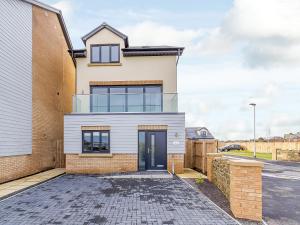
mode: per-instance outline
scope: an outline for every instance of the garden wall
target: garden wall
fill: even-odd
[[[221,153],[212,153],[207,155],[207,174],[208,180],[214,183],[224,194],[230,203],[230,209],[235,217],[240,218],[258,221],[262,221],[262,171],[263,163],[257,161],[241,159],[235,159],[223,157]]]
[[[272,160],[276,160],[289,161],[296,161],[300,162],[300,150],[294,150],[278,149],[274,149],[272,152]]]
[[[229,167],[228,160],[221,158],[216,158],[216,159],[212,161],[212,172],[213,170],[212,177],[212,181],[224,194],[227,198],[228,199],[229,199],[230,191],[230,169]]]

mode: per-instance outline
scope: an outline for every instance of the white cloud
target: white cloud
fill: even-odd
[[[258,66],[268,67],[276,65],[295,64],[299,64],[300,50],[300,0],[235,0],[233,7],[229,12],[221,28],[221,33],[229,38],[233,42],[243,42],[245,47],[243,52],[245,56],[245,63],[252,67],[260,67]]]
[[[71,16],[71,15],[73,11],[73,7],[74,1],[73,3],[69,0],[62,0],[52,5],[54,7],[62,11],[64,17],[68,17]]]
[[[217,28],[211,29],[211,30],[207,32],[207,36],[200,42],[195,46],[198,50],[199,48],[199,53],[203,55],[208,55],[225,54],[229,52],[230,52],[233,47],[233,43],[230,38],[222,33],[219,27]]]
[[[293,40],[299,40],[300,36],[300,0],[235,0],[233,7],[230,11],[224,23],[224,28],[232,35],[236,37],[244,38],[248,40],[267,39],[275,37],[282,38],[292,41]]]
[[[132,26],[126,26],[119,29],[123,32],[130,35],[130,45],[169,45],[186,47],[185,55],[188,54],[192,54],[197,53],[198,49],[195,47],[199,41],[203,36],[205,34],[205,30],[200,28],[198,29],[177,29],[171,26],[157,23],[149,21],[143,21],[145,22],[138,23]]]

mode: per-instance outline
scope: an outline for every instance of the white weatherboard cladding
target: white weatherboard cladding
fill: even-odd
[[[0,3],[0,156],[6,156],[26,154],[31,154],[32,150],[32,5],[19,0],[1,0]]]
[[[81,126],[111,126],[110,135],[110,141],[111,153],[138,153],[138,125],[168,125],[167,136],[168,140],[167,141],[168,153],[184,153],[185,149],[185,116],[183,113],[173,114],[125,114],[110,114],[102,115],[98,114],[66,115],[64,118],[64,153],[82,153],[82,135]]]

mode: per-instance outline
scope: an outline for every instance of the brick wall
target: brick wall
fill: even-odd
[[[138,154],[121,154],[101,155],[97,154],[93,155],[83,154],[66,154],[66,172],[69,173],[103,174],[106,173],[129,172],[133,172],[138,170],[138,164],[137,166],[138,158]],[[172,173],[172,164],[174,161],[174,167],[175,173],[183,173],[184,154],[168,154],[168,171]]]
[[[71,112],[72,95],[75,90],[75,68],[71,58],[67,52],[68,48],[58,19],[56,14],[33,5],[33,16],[32,20],[33,24],[32,69],[32,114],[32,155],[27,155],[4,157],[0,157],[0,183],[15,179],[55,167],[64,167],[65,159],[63,152],[63,116],[65,112]]]
[[[223,157],[218,154],[212,154],[214,153],[208,155],[207,161],[208,169],[207,174],[208,180],[214,183],[225,195],[228,199],[230,203],[230,208],[232,212],[235,217],[240,218],[258,221],[262,221],[262,172],[263,162],[239,159],[228,159]]]
[[[262,180],[261,176],[262,170],[262,166],[257,163],[257,165],[254,163],[244,162],[235,162],[230,162],[230,207],[232,212],[235,217],[239,218],[243,218],[252,220],[261,221],[262,219]]]
[[[138,154],[119,154],[105,155],[101,156],[101,155],[88,156],[77,154],[66,154],[66,173],[74,173],[97,174],[113,173],[122,172],[132,172],[137,171]]]
[[[172,173],[172,166],[174,162],[174,170],[176,174],[179,174],[184,172],[184,154],[168,154],[167,161],[167,165],[168,171]]]

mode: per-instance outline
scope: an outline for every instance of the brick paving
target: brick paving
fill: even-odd
[[[0,224],[14,225],[59,224],[85,225],[92,224],[180,224],[184,225],[195,224],[216,224],[220,225],[231,224],[237,224],[234,220],[215,206],[202,194],[194,190],[178,178],[160,179],[119,179],[82,175],[65,175],[30,189],[10,198],[0,201]]]

